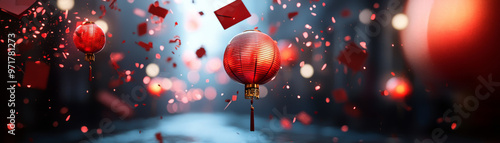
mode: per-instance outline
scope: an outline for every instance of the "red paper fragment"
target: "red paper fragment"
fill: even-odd
[[[147,33],[147,22],[142,22],[144,23],[140,23],[137,27],[137,30],[138,36],[141,36]]]
[[[206,52],[204,48],[202,47],[196,51],[196,54],[198,58],[201,58],[206,55]]]
[[[203,16],[204,14],[201,10],[199,13],[200,16]]]
[[[168,10],[164,8],[160,7],[159,6],[159,5],[154,4],[150,4],[149,9],[148,7],[148,12],[152,14],[161,18],[165,18],[168,13]]]
[[[167,57],[166,61],[169,62],[172,60],[172,57]]]
[[[292,127],[292,121],[291,123],[290,119],[284,117],[282,118],[281,118],[280,122],[282,127],[287,130],[290,130]]]
[[[149,50],[153,47],[152,42],[150,42],[147,44],[144,42],[140,41],[135,43],[137,44],[143,48],[147,51],[151,51]]]
[[[100,5],[100,9],[102,13],[100,17],[99,15],[100,20],[104,15],[105,17],[106,11],[106,9],[104,5]]]
[[[160,132],[159,132],[155,134],[156,139],[160,142],[158,143],[163,143],[163,141],[162,136]]]
[[[296,117],[299,121],[300,122],[305,125],[307,125],[311,124],[312,120],[312,117],[305,112],[304,111],[300,112],[300,113],[296,115]]]
[[[250,17],[251,15],[247,9],[242,1],[243,0],[237,0],[219,9],[214,12],[219,21],[223,27],[225,29],[226,29]]]
[[[345,18],[350,16],[351,14],[350,10],[349,9],[345,9],[341,11],[341,16]]]
[[[291,19],[299,14],[298,13],[297,11],[294,12],[292,12],[288,13],[288,18]]]
[[[346,102],[348,98],[347,99],[347,94],[345,90],[343,88],[340,88],[336,89],[332,92],[334,99],[336,103],[342,103]]]
[[[38,89],[45,90],[47,86],[48,76],[49,76],[50,66],[42,62],[36,63],[32,61],[27,61],[25,64],[25,71],[23,81],[23,85],[28,85],[32,86],[29,88],[34,88]]]
[[[354,71],[358,71],[361,70],[368,56],[366,50],[364,50],[358,47],[354,42],[350,42],[340,54],[337,59],[348,67]]]
[[[128,118],[132,116],[134,112],[133,108],[126,102],[122,100],[117,96],[110,93],[111,92],[104,91],[100,91],[97,95],[97,100],[102,104],[109,108],[114,109],[112,110],[116,110],[119,112],[115,112],[119,115],[120,118]]]

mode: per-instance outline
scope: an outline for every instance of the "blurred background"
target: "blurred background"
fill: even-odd
[[[499,142],[497,137],[500,132],[498,94],[500,83],[499,48],[495,44],[500,32],[497,13],[500,2],[493,0],[441,0],[257,0],[241,0],[252,16],[225,30],[213,12],[235,0],[160,0],[156,5],[169,11],[164,19],[148,11],[155,0],[17,0],[13,5],[25,7],[13,11],[11,4],[2,6],[0,25],[2,47],[7,47],[7,34],[13,32],[17,35],[16,73],[19,83],[16,92],[16,136],[5,134],[4,142]],[[235,34],[256,28],[276,40],[282,57],[281,68],[274,80],[260,86],[260,99],[254,102],[256,131],[249,132],[250,102],[244,98],[244,85],[231,80],[226,73],[222,62],[225,48]],[[89,81],[89,62],[83,60],[85,55],[76,48],[72,40],[74,29],[87,19],[93,21],[104,30],[106,37],[105,49],[96,54],[96,61],[91,63],[93,79]]]

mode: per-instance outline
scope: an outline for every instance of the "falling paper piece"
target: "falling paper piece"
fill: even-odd
[[[159,143],[163,143],[163,141],[162,136],[160,132],[159,132],[155,134],[155,136]]]
[[[241,0],[237,0],[219,9],[214,12],[219,21],[223,27],[225,29],[226,29],[250,17],[251,15]]]
[[[200,58],[206,55],[206,52],[204,48],[202,47],[196,51],[196,54],[198,58]]]
[[[343,103],[347,101],[347,95],[346,91],[342,88],[337,88],[339,89],[336,89],[332,92],[334,99],[335,102],[338,103]]]
[[[148,7],[148,12],[152,14],[161,18],[165,18],[168,13],[168,10],[164,8],[157,6],[156,5],[156,4],[150,4],[149,9]],[[157,1],[155,2],[157,3]]]
[[[296,115],[296,117],[299,121],[300,122],[305,125],[307,125],[311,124],[312,120],[312,117],[308,114],[305,112],[304,111],[300,112],[300,113]]]
[[[137,26],[138,36],[141,36],[147,33],[147,24],[148,23],[144,22],[142,23]]]
[[[30,85],[30,88],[34,88],[38,89],[45,90],[47,86],[48,76],[49,76],[50,66],[42,62],[38,62],[28,61],[25,64],[25,71],[23,81],[23,85]]]
[[[299,14],[298,13],[296,10],[296,12],[292,12],[288,13],[288,18],[291,19]]]
[[[19,19],[25,14],[23,13],[28,13],[29,10],[32,5],[34,5],[37,0],[4,0],[6,1],[1,1],[0,9],[5,12],[9,14],[14,16]]]
[[[366,50],[364,50],[358,47],[354,42],[350,42],[345,48],[344,51],[343,49],[337,59],[348,67],[354,71],[358,71],[361,70],[368,56],[368,55],[366,52]]]
[[[144,42],[140,41],[135,43],[137,44],[143,48],[147,51],[151,51],[149,50],[153,47],[152,42],[150,42],[147,44]]]
[[[99,16],[100,19],[104,17],[102,16],[105,16],[106,12],[106,9],[104,5],[100,5],[100,9],[102,13],[101,16]]]

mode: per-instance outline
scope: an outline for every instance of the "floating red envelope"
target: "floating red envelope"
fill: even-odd
[[[149,50],[153,47],[152,42],[146,43],[142,41],[137,42],[135,43],[137,44],[143,48],[147,51],[151,51]]]
[[[46,64],[42,62],[38,62],[36,63],[32,61],[27,61],[25,64],[25,71],[24,75],[23,82],[22,82],[24,86],[30,86],[30,88],[34,88],[44,90],[46,89],[50,69],[49,65]]]
[[[138,34],[138,36],[141,36],[147,33],[147,24],[148,23],[144,22],[140,24],[139,24],[137,28]]]
[[[155,4],[150,4],[149,9],[148,7],[148,12],[159,17],[164,18],[165,18],[168,13],[168,10],[164,8],[157,6],[153,5]]]
[[[291,12],[289,13],[288,14],[288,18],[291,19],[299,14],[297,13],[299,12]]]
[[[37,0],[2,0],[0,6],[1,10],[8,13],[14,16],[19,19],[21,18],[23,14],[27,12],[32,5],[34,5]]]
[[[219,9],[214,12],[224,29],[226,29],[250,17],[251,15],[241,0],[237,0]]]
[[[361,70],[368,56],[367,52],[366,51],[358,47],[354,42],[351,42],[347,45],[346,45],[345,49],[341,51],[341,52],[337,59],[348,67],[355,71],[357,71]]]

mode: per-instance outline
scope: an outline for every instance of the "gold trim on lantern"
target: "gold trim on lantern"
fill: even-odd
[[[245,99],[259,99],[259,84],[245,84]]]
[[[244,32],[252,31],[261,32],[261,31],[256,29],[252,29],[250,30],[245,30]]]
[[[90,62],[93,61],[91,62],[95,61],[95,54],[93,53],[85,53],[85,60]]]
[[[83,25],[88,24],[94,24],[94,22],[92,21],[85,21],[81,24]]]

